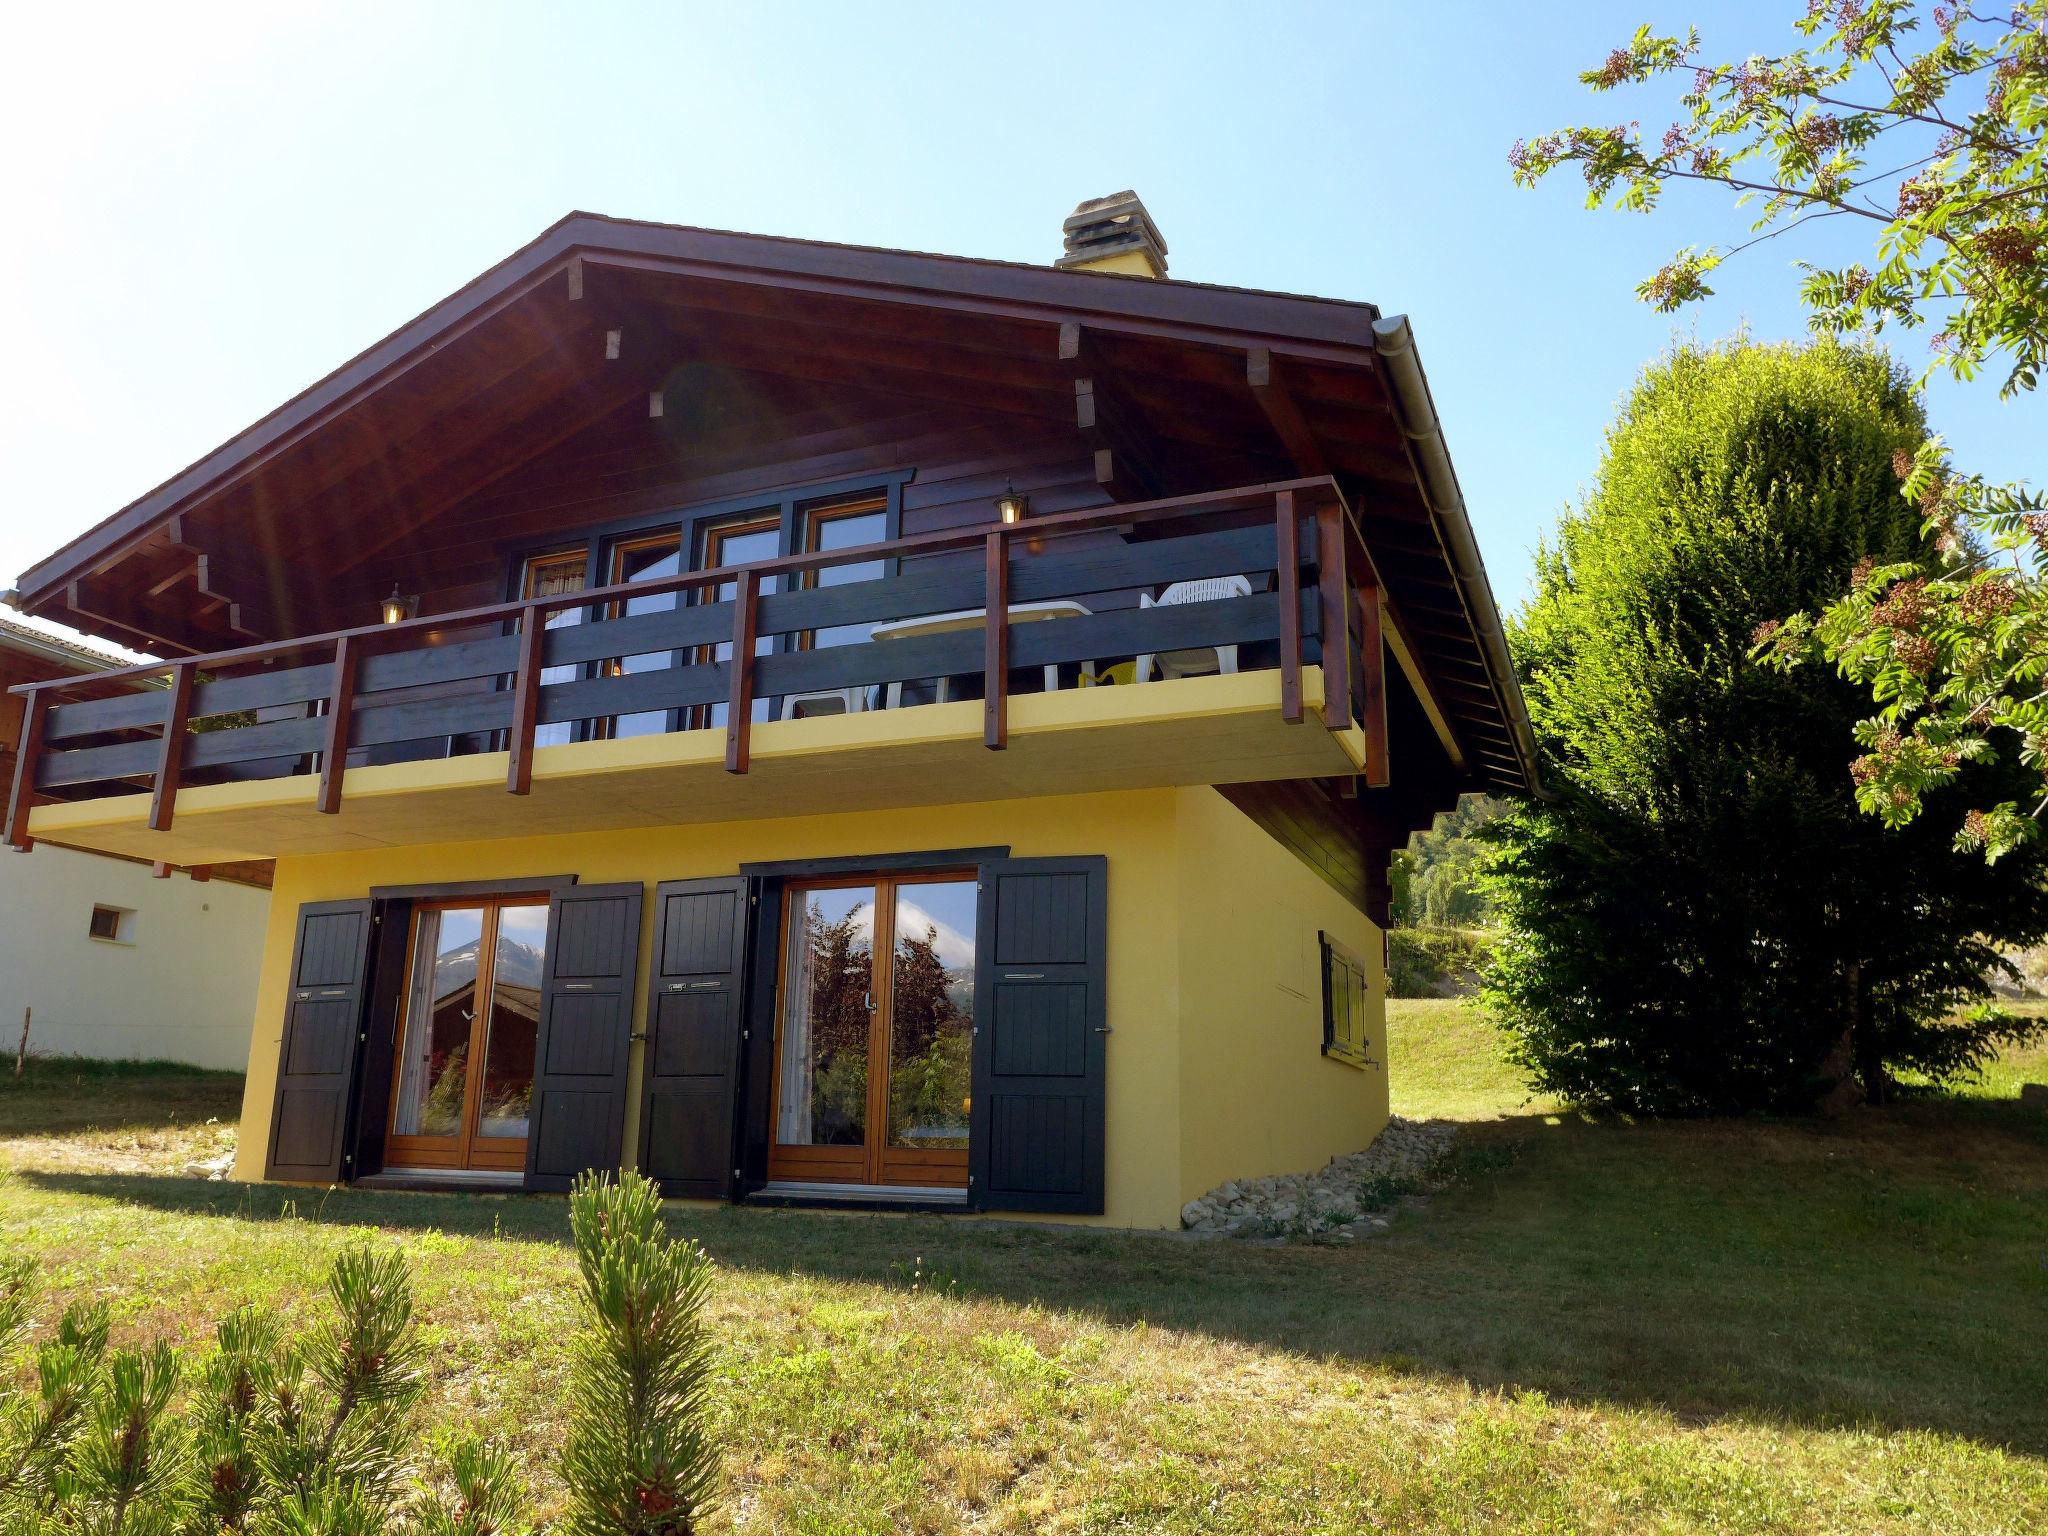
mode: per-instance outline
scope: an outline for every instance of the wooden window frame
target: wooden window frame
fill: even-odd
[[[767,1130],[767,1179],[842,1183],[867,1188],[968,1188],[970,1147],[939,1149],[891,1147],[888,1143],[888,1102],[892,1068],[896,894],[899,886],[949,882],[975,887],[978,916],[982,893],[978,865],[920,865],[789,876],[778,895]],[[874,888],[875,911],[869,973],[874,1005],[869,1022],[865,1139],[860,1146],[799,1147],[778,1142],[778,1125],[791,905],[814,890]],[[981,957],[976,954],[977,1012],[984,1005],[979,993]]]
[[[635,552],[659,548],[674,550],[678,555],[679,569],[687,569],[687,556],[676,531],[656,526],[638,535],[613,539],[606,544],[602,558],[603,584],[617,584],[627,579],[621,574],[625,557]],[[584,739],[608,739],[615,735],[617,715],[579,723],[585,733]],[[589,664],[586,675],[623,676],[623,656]],[[679,730],[682,711],[672,709],[664,712],[663,732]],[[607,606],[606,619],[615,619],[624,615],[624,604],[613,602]],[[668,666],[676,666],[679,652],[670,650]],[[685,594],[674,594],[680,601]]]
[[[406,954],[391,1047],[393,1061],[384,1135],[384,1166],[412,1170],[525,1171],[528,1138],[482,1137],[476,1132],[481,1106],[480,1090],[490,1045],[488,1007],[494,987],[499,912],[507,906],[551,906],[551,889],[522,888],[513,892],[458,894],[412,901],[407,917]],[[471,1052],[465,1065],[462,1122],[454,1137],[398,1133],[400,1061],[407,1039],[419,961],[419,923],[423,913],[481,907],[487,913],[480,936],[475,991],[477,1015],[484,1015],[485,1030],[478,1050],[477,1018],[471,1018]],[[440,1161],[420,1161],[424,1157],[445,1159]]]
[[[1319,932],[1321,985],[1320,990],[1323,1034],[1321,1050],[1324,1057],[1364,1070],[1378,1067],[1378,1062],[1370,1055],[1369,1040],[1362,1027],[1366,1003],[1371,995],[1370,973],[1363,960],[1325,930]]]

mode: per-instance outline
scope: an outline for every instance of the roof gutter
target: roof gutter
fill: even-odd
[[[1533,733],[1522,692],[1510,657],[1498,609],[1445,441],[1440,421],[1407,316],[1399,314],[1372,322],[1379,357],[1385,363],[1399,423],[1407,438],[1425,500],[1456,579],[1460,600],[1479,643],[1496,694],[1500,701],[1531,792],[1540,798],[1550,798],[1539,776]]]

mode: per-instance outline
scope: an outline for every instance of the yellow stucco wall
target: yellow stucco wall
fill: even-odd
[[[1189,789],[1178,800],[1180,975],[1180,1193],[1183,1203],[1231,1178],[1312,1171],[1336,1155],[1361,1149],[1385,1126],[1389,1113],[1386,1059],[1384,951],[1380,929],[1218,793]],[[1364,1069],[1322,1057],[1319,931],[1328,931],[1369,965],[1372,1067]]]
[[[1322,1060],[1314,932],[1330,927],[1378,965],[1379,936],[1367,921],[1212,789],[1196,787],[448,844],[279,859],[255,1014],[236,1178],[262,1178],[296,915],[303,902],[361,897],[375,886],[576,874],[585,883],[667,880],[733,874],[743,862],[857,856],[1005,844],[1018,856],[1105,855],[1108,860],[1108,1037],[1105,1213],[1089,1220],[1111,1226],[1172,1227],[1185,1200],[1228,1176],[1299,1170],[1363,1144],[1385,1119],[1385,1077]],[[637,1146],[639,1046],[635,1046],[626,1133],[628,1162]],[[645,1027],[645,965],[655,911],[647,902],[636,1027]]]
[[[1170,1226],[1180,1206],[1177,1158],[1178,1084],[1175,790],[1149,790],[849,814],[439,845],[279,859],[255,1015],[235,1178],[262,1178],[296,915],[303,902],[361,897],[374,886],[575,874],[585,883],[643,881],[649,888],[663,880],[734,874],[742,862],[839,857],[1006,844],[1016,856],[1107,855],[1109,916],[1106,1209],[1095,1221],[1116,1226]],[[625,1140],[629,1162],[637,1143],[639,1047],[635,1045]],[[645,966],[655,910],[651,898],[646,907],[636,1028],[645,1028]]]

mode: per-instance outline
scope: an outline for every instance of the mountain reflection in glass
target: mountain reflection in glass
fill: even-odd
[[[548,917],[546,904],[500,907],[491,975],[490,1002],[477,1129],[479,1137],[526,1137],[535,1065],[535,1050]]]
[[[895,944],[890,991],[889,1147],[964,1150],[968,1145],[975,965],[976,887],[971,879],[897,885],[895,892]]]
[[[863,1145],[866,1139],[872,950],[876,889],[873,885],[812,890],[788,905],[776,1140],[784,1146]]]
[[[394,1133],[449,1138],[460,1136],[485,913],[482,906],[423,910],[416,926],[412,972],[413,992],[408,1004],[406,1035],[399,1066]]]

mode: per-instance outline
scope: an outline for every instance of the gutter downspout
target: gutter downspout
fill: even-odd
[[[1551,797],[1540,781],[1532,732],[1523,695],[1510,658],[1497,606],[1443,435],[1441,423],[1419,358],[1408,316],[1397,315],[1372,322],[1378,354],[1385,363],[1398,420],[1417,468],[1422,492],[1457,583],[1460,600],[1480,647],[1532,794],[1545,799]]]

